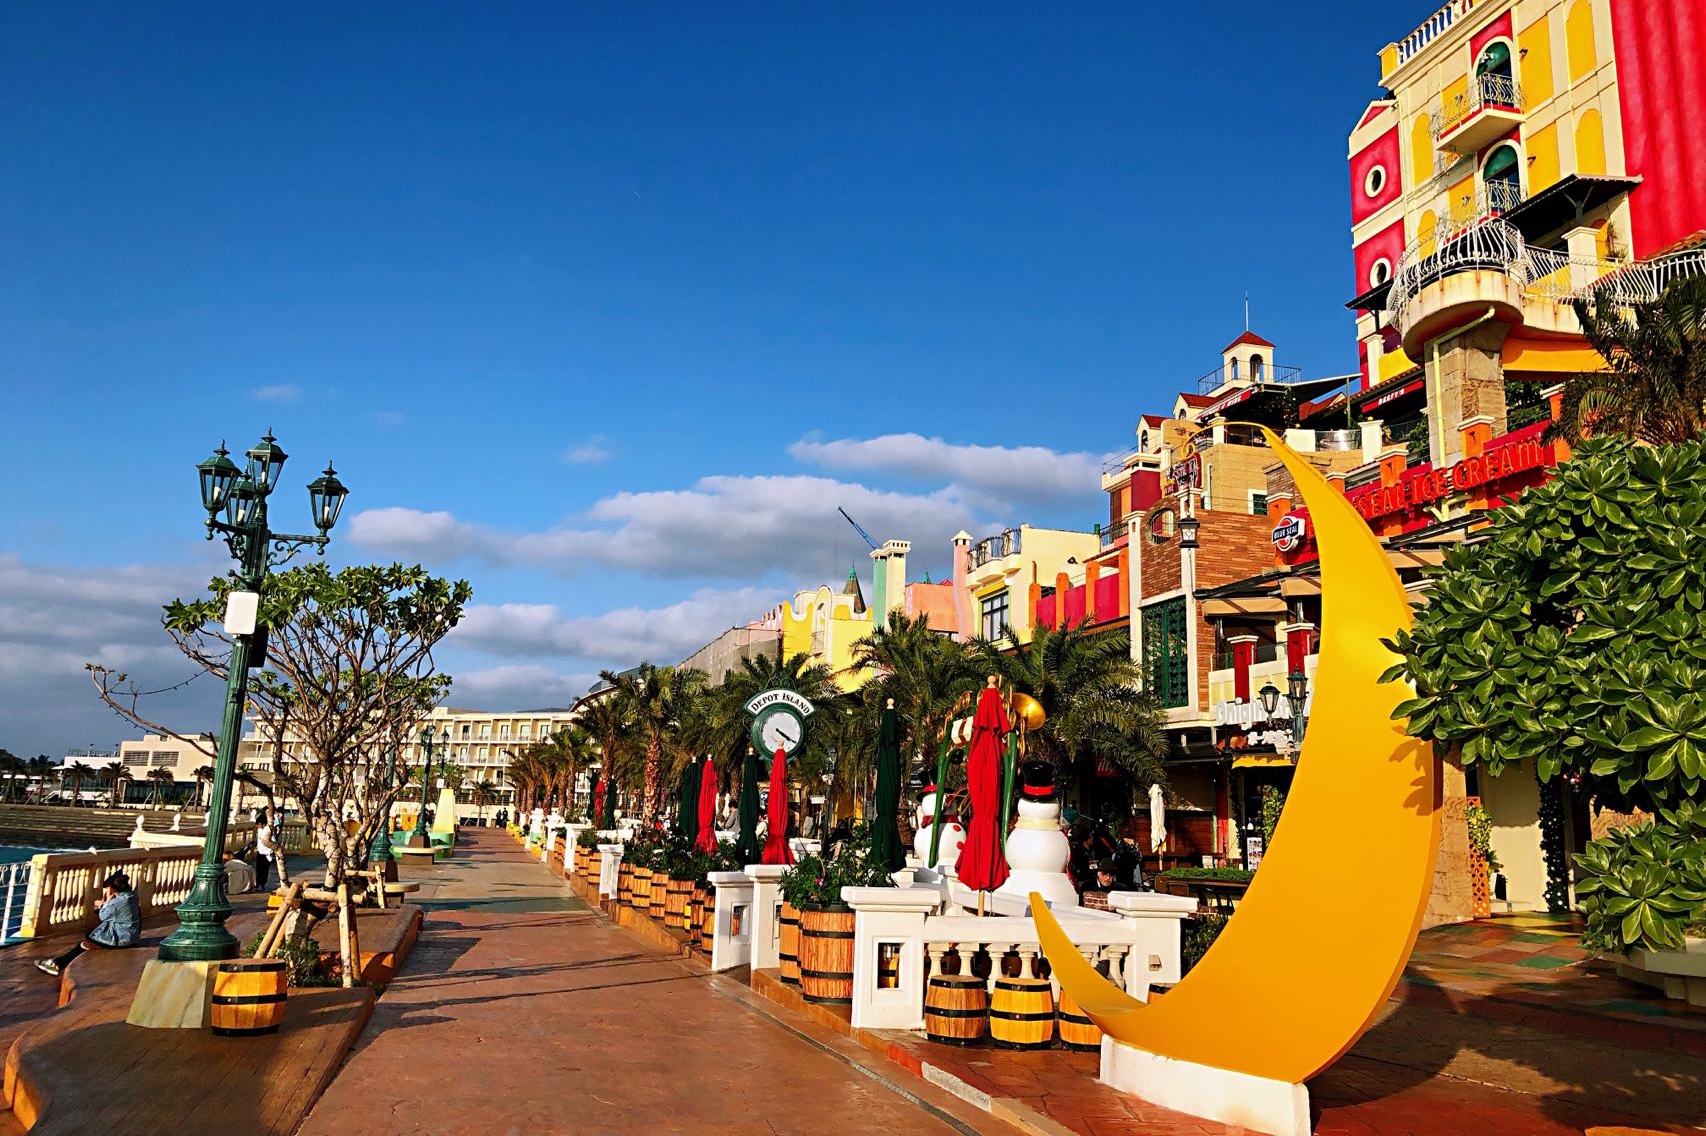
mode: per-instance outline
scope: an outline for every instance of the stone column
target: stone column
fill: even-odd
[[[773,969],[779,966],[779,937],[780,879],[789,870],[785,865],[746,865],[745,874],[753,883],[751,906],[748,914],[751,930],[751,966],[753,970]]]
[[[1505,323],[1490,320],[1461,335],[1448,334],[1426,348],[1430,355],[1437,351],[1437,363],[1426,368],[1429,415],[1430,454],[1437,468],[1453,465],[1464,457],[1460,433],[1450,427],[1463,420],[1484,415],[1493,420],[1493,434],[1504,434],[1507,421],[1501,349],[1509,329]]]

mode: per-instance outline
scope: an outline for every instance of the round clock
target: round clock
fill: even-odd
[[[798,710],[786,703],[775,703],[760,710],[753,718],[750,735],[752,743],[764,755],[772,755],[780,748],[786,756],[792,756],[802,744],[805,734],[805,722]]]

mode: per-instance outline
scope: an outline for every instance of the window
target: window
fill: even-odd
[[[1240,376],[1239,361],[1235,358],[1230,361],[1230,378],[1234,381],[1238,380]]]
[[[1250,491],[1249,495],[1251,515],[1266,515],[1268,509],[1268,501],[1266,492]]]
[[[478,747],[477,756],[480,759],[485,759],[489,757],[488,747],[483,746]]]
[[[1515,147],[1507,143],[1495,148],[1484,166],[1482,175],[1489,211],[1500,212],[1508,210],[1522,201],[1519,155]]]
[[[1176,514],[1170,509],[1159,511],[1153,515],[1149,524],[1149,533],[1152,543],[1159,544],[1165,543],[1175,535],[1176,529]]]
[[[461,727],[460,736],[465,739],[471,737],[471,730],[472,728],[470,724],[463,724]]]
[[[1189,697],[1188,662],[1185,597],[1181,596],[1142,608],[1143,664],[1149,688],[1164,709],[1186,706]]]
[[[527,738],[531,736],[531,724],[524,723],[519,726],[519,737],[523,738]]]
[[[499,736],[500,740],[510,738],[510,727],[508,724],[504,724],[499,727]]]
[[[1253,381],[1259,382],[1263,380],[1264,374],[1264,358],[1259,354],[1253,354],[1250,359],[1251,365],[1251,376]]]
[[[1388,282],[1391,278],[1392,272],[1391,261],[1387,258],[1383,257],[1376,260],[1370,267],[1368,282],[1370,287],[1377,287]]]
[[[1370,198],[1377,198],[1386,185],[1387,174],[1384,166],[1375,163],[1366,173],[1363,187],[1365,195]]]
[[[981,600],[981,634],[984,639],[993,641],[1003,636],[1008,631],[1009,601],[1009,591],[1003,590]]]
[[[123,761],[126,767],[134,768],[147,766],[149,762],[149,756],[147,752],[139,751],[125,754]]]
[[[489,724],[481,726],[480,738],[485,739],[489,739],[491,736],[491,726]]]
[[[150,755],[149,764],[154,767],[170,768],[178,766],[178,755],[176,751],[155,751]]]

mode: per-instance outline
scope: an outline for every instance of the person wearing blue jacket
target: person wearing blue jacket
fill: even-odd
[[[139,902],[128,877],[123,871],[115,871],[103,881],[104,899],[98,913],[99,923],[84,940],[57,958],[38,960],[37,968],[50,975],[57,976],[79,955],[88,950],[115,949],[134,947],[139,943],[141,918]]]

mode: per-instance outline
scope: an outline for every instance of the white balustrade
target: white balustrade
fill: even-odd
[[[167,910],[187,898],[201,854],[199,847],[180,846],[152,849],[123,849],[77,854],[43,854],[34,856],[18,932],[18,937],[39,937],[58,931],[94,927],[102,897],[102,881],[113,872],[122,870],[130,877],[144,918]]]
[[[714,889],[715,901],[711,971],[718,972],[752,964],[755,921],[752,917],[754,882],[747,874],[736,872],[710,872],[707,879]]]
[[[34,867],[33,862],[25,861],[6,864],[0,880],[0,904],[0,944],[4,944],[20,930],[22,913]]]
[[[598,893],[601,898],[614,897],[618,893],[620,865],[625,851],[625,845],[614,842],[615,832],[599,832],[599,838],[607,842],[598,844],[598,849],[601,854]]]
[[[138,815],[135,829],[129,835],[129,846],[136,849],[193,847],[199,849],[205,844],[206,826],[193,826],[186,830],[173,828],[159,832],[150,832],[145,825],[145,817]],[[247,821],[238,821],[228,824],[224,845],[224,850],[234,854],[254,840],[255,824]],[[179,818],[174,817],[174,826]]]
[[[856,912],[852,1024],[857,1028],[922,1029],[926,956],[932,973],[942,974],[945,956],[951,951],[958,954],[962,973],[969,973],[973,956],[983,950],[991,958],[990,987],[1001,974],[1001,961],[1011,952],[1019,957],[1022,973],[1028,973],[1042,948],[1028,907],[1004,914],[961,914],[961,903],[976,896],[953,881],[941,879],[908,888],[843,888],[842,897]],[[1108,912],[1065,907],[1052,909],[1062,928],[1086,960],[1138,1000],[1147,1002],[1151,983],[1176,983],[1180,976],[1180,922],[1197,908],[1194,899],[1146,893],[1113,893]],[[880,987],[881,961],[898,954],[897,986]],[[986,897],[986,912],[992,903],[1007,909],[1017,897]]]

